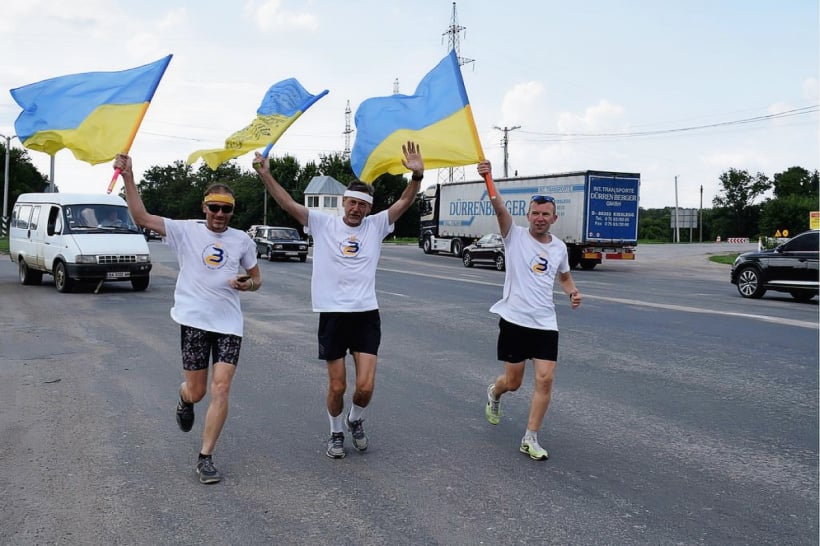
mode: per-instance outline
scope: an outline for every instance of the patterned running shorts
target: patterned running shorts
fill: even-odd
[[[208,369],[211,356],[214,363],[222,362],[237,366],[241,347],[242,337],[230,334],[224,334],[202,330],[192,327],[181,325],[181,348],[183,368],[190,371]]]

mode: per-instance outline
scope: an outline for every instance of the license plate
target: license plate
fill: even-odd
[[[108,279],[129,278],[130,276],[130,272],[125,271],[123,272],[107,272],[106,277]]]
[[[298,254],[298,252],[285,252],[286,256],[297,256]]]

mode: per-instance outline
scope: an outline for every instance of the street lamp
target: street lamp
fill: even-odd
[[[0,134],[0,137],[5,138],[5,154],[4,177],[4,191],[3,198],[2,221],[2,225],[0,225],[0,231],[4,237],[6,236],[8,223],[8,199],[9,177],[10,147],[10,142],[12,138],[16,138],[16,135],[8,136]]]

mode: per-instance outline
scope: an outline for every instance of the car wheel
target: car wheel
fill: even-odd
[[[587,260],[584,259],[580,260],[580,267],[584,270],[593,270],[597,264],[595,260]]]
[[[431,254],[432,252],[432,243],[429,237],[425,237],[423,240],[422,246],[424,254]]]
[[[579,267],[581,262],[581,250],[573,246],[569,252],[569,264],[571,269],[575,269]]]
[[[746,267],[739,272],[737,278],[737,290],[742,297],[749,298],[761,298],[767,290],[762,285],[759,272],[753,267]]]
[[[56,264],[54,271],[54,278],[57,291],[61,293],[68,293],[72,291],[74,283],[72,279],[68,276],[66,264],[61,261]]]
[[[468,251],[464,251],[462,256],[462,260],[465,267],[473,267],[473,263],[471,253]]]
[[[304,254],[299,256],[299,261],[302,262],[306,262],[307,256],[307,254]]]
[[[495,268],[499,271],[504,271],[505,267],[505,255],[503,254],[498,254],[495,259]]]
[[[459,239],[455,239],[452,243],[451,249],[453,254],[458,257],[462,257],[463,246],[463,242]]]
[[[149,277],[138,277],[136,278],[132,278],[131,281],[132,287],[134,291],[145,291],[149,285],[150,279]]]
[[[20,258],[18,264],[20,283],[24,285],[36,285],[41,283],[42,279],[42,271],[34,271],[30,269],[22,258]]]
[[[798,302],[807,302],[811,300],[816,294],[814,292],[806,290],[796,290],[790,292],[791,296]]]

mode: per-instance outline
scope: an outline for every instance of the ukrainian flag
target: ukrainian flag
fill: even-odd
[[[189,155],[187,163],[192,164],[201,157],[213,171],[222,163],[251,151],[274,143],[296,119],[318,100],[327,94],[327,89],[316,95],[309,94],[294,77],[277,83],[270,87],[262,101],[255,119],[246,127],[236,132],[226,139],[224,148],[196,151]]]
[[[383,173],[401,174],[407,171],[401,163],[401,146],[411,139],[420,145],[426,168],[443,168],[478,163],[484,158],[455,51],[451,50],[450,54],[422,79],[413,95],[396,95],[366,99],[358,108],[355,117],[357,136],[351,154],[351,167],[361,181],[371,183]]]
[[[15,130],[21,142],[26,148],[54,155],[63,148],[69,148],[77,159],[93,164],[109,161],[119,153],[128,150],[157,87],[172,57],[168,56],[153,63],[127,70],[112,72],[93,72],[56,77],[11,90],[12,98],[24,109],[15,122]]]

